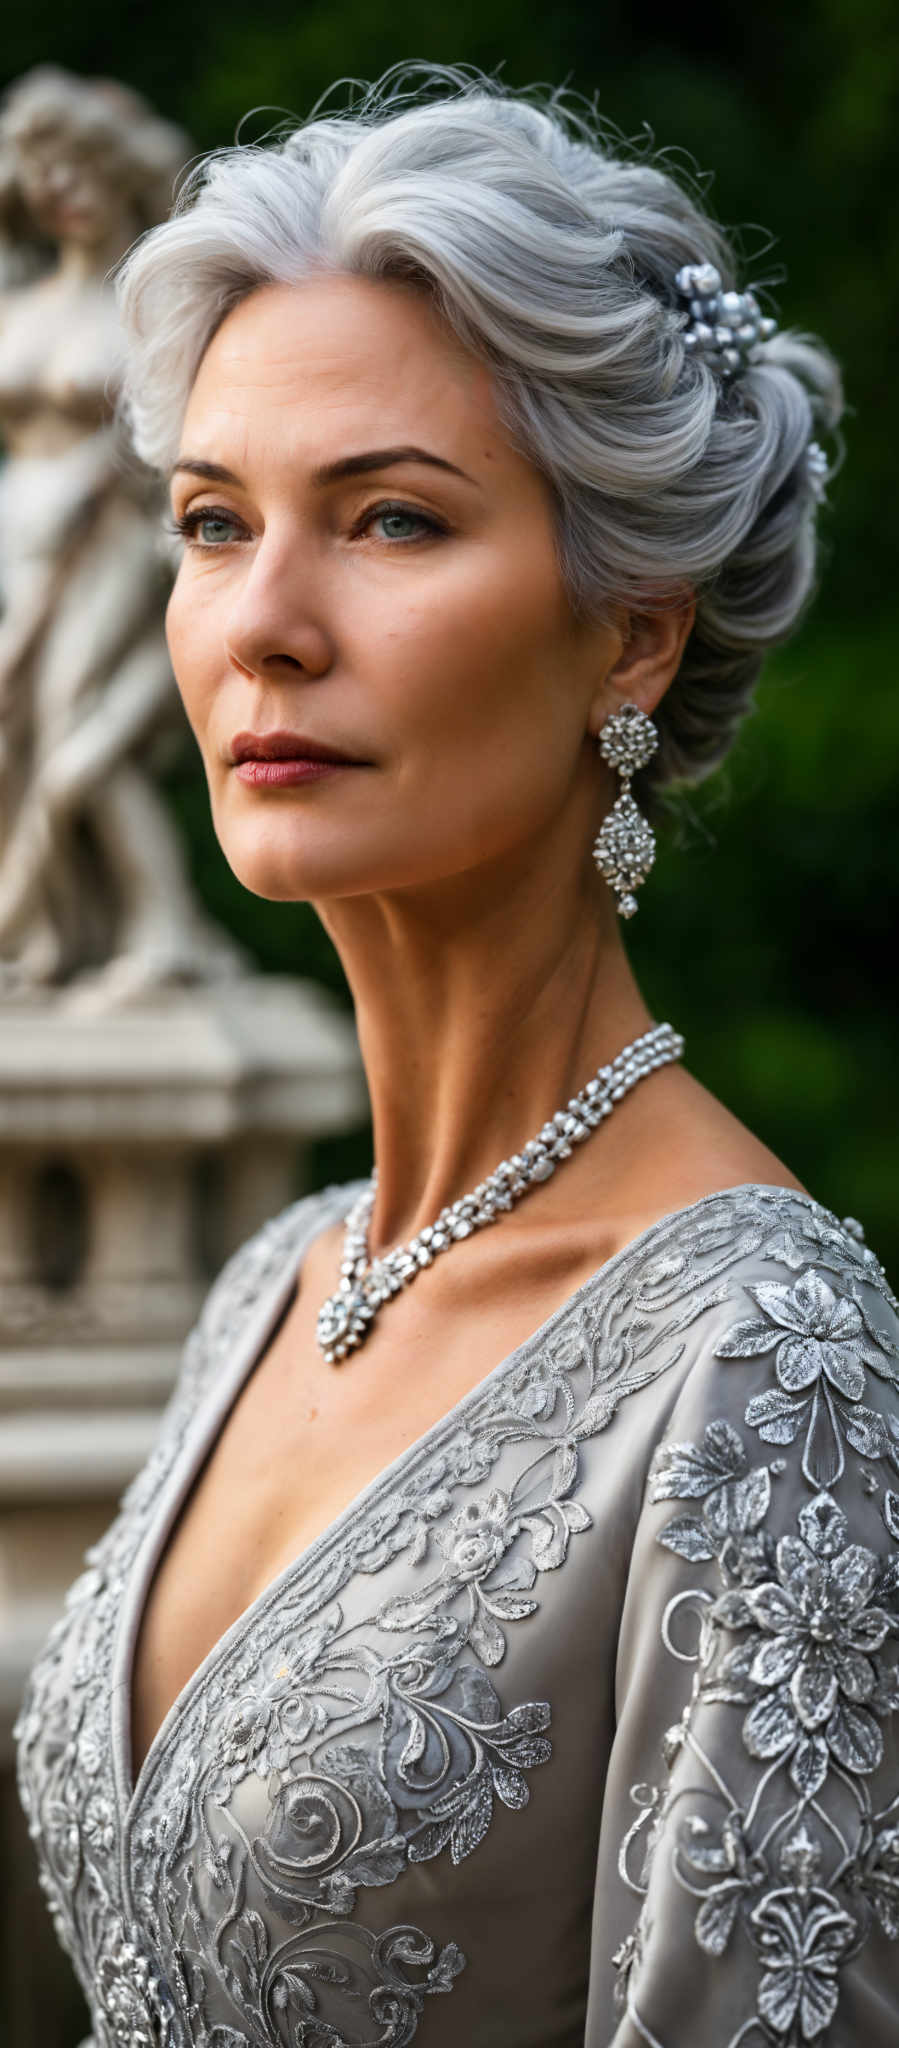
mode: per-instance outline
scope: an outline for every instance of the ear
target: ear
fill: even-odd
[[[676,676],[695,617],[696,599],[691,594],[663,610],[642,614],[619,611],[613,624],[622,649],[600,680],[591,706],[590,729],[595,733],[599,731],[607,716],[626,702],[633,702],[650,717]]]

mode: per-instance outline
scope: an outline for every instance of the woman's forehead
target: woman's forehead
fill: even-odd
[[[211,341],[202,366],[235,380],[261,373],[272,384],[295,376],[301,381],[337,382],[351,375],[363,382],[412,374],[428,380],[437,376],[473,391],[489,389],[489,373],[440,320],[425,292],[400,283],[328,274],[313,276],[297,284],[269,284],[248,295],[226,318]]]
[[[198,430],[237,435],[254,425],[318,442],[350,435],[375,435],[377,445],[400,445],[438,438],[479,442],[494,461],[501,447],[509,448],[497,411],[489,369],[444,328],[424,294],[393,283],[332,276],[311,279],[298,286],[270,285],[248,296],[223,322],[203,357],[188,403],[183,438],[194,444]]]

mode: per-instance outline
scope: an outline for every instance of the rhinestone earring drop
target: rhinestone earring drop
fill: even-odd
[[[616,895],[619,915],[632,918],[638,907],[634,891],[644,881],[654,862],[656,845],[654,834],[630,793],[631,776],[649,762],[658,747],[658,734],[649,717],[634,703],[626,703],[606,719],[599,735],[599,749],[604,760],[621,774],[621,788],[614,805],[604,821],[592,851],[597,869]]]

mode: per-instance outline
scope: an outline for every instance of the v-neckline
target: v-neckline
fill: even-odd
[[[300,1283],[305,1256],[316,1237],[346,1214],[358,1190],[356,1183],[338,1190],[339,1201],[324,1200],[298,1241],[290,1245],[268,1284],[263,1286],[218,1389],[218,1399],[202,1400],[131,1566],[116,1633],[111,1679],[113,1768],[124,1839],[169,1736],[213,1665],[291,1579],[299,1577],[374,1495],[393,1482],[401,1469],[417,1462],[427,1448],[485,1394],[486,1389],[548,1339],[557,1327],[661,1232],[715,1203],[751,1193],[779,1193],[814,1209],[822,1207],[811,1194],[777,1184],[745,1183],[715,1191],[656,1219],[599,1266],[550,1316],[465,1392],[453,1406],[369,1480],[328,1525],[261,1590],[212,1645],[173,1700],[150,1743],[135,1779],[132,1760],[132,1691],[136,1648],[155,1572],[184,1501],[268,1341],[294,1287]]]

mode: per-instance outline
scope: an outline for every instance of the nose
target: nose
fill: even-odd
[[[232,603],[226,623],[225,649],[229,662],[244,674],[254,678],[273,678],[279,675],[316,678],[325,675],[333,664],[335,649],[333,636],[323,620],[310,585],[309,570],[298,563],[295,551],[268,554],[263,542]]]
[[[46,177],[46,184],[54,196],[64,196],[74,183],[74,171],[71,165],[63,161],[57,161],[49,170]]]

